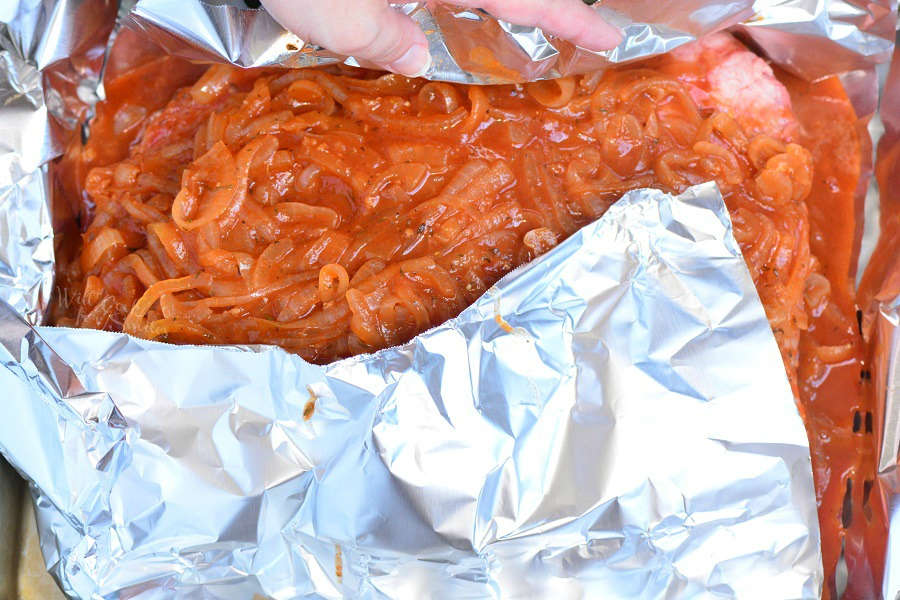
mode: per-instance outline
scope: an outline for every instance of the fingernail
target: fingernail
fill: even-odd
[[[405,52],[406,53],[387,67],[392,71],[410,77],[422,77],[427,73],[431,65],[432,58],[426,45],[414,44]]]

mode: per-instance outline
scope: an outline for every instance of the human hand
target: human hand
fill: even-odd
[[[425,35],[413,20],[389,5],[388,0],[261,0],[266,8],[277,21],[304,40],[311,41],[334,52],[369,61],[397,73],[413,77],[423,75],[430,65],[431,60]],[[522,26],[535,26],[586,49],[596,51],[614,48],[621,40],[621,34],[581,0],[449,0],[455,5],[486,10],[496,17]]]

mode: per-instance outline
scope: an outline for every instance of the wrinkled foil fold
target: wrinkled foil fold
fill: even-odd
[[[900,474],[898,470],[900,447],[900,295],[893,302],[881,306],[878,311],[875,336],[880,341],[873,369],[876,377],[876,391],[879,402],[883,404],[882,420],[880,430],[878,476],[887,510],[888,522],[888,535],[882,593],[885,598],[896,598],[900,592],[900,517]]]
[[[878,479],[888,518],[888,534],[882,590],[883,598],[896,598],[900,593],[900,526],[900,473],[897,466],[900,461],[900,294],[893,301],[880,303],[875,318],[873,337],[877,344],[873,356],[873,369],[876,398],[880,409],[878,433]]]
[[[50,199],[51,193],[47,162],[60,154],[78,118],[84,115],[84,99],[97,84],[97,67],[101,64],[105,41],[113,27],[116,10],[115,0],[5,0],[0,7],[0,297],[35,325],[42,320],[50,300],[54,278],[53,222]]]
[[[811,80],[830,75],[864,69],[889,61],[893,50],[897,16],[897,3],[891,0],[875,2],[860,0],[786,2],[782,0],[757,0],[754,4],[755,17],[740,24],[738,29],[746,34],[776,63],[802,77]]]
[[[483,11],[429,5],[421,2],[398,3],[398,7],[415,19],[426,32],[434,62],[426,78],[469,83],[498,83],[559,77],[667,52],[704,35],[736,25],[780,65],[808,79],[866,68],[887,61],[892,50],[896,15],[896,0],[865,2],[858,0],[832,1],[737,0],[727,1],[692,0],[668,6],[646,0],[610,0],[593,7],[625,34],[621,45],[606,52],[590,52],[546,36],[538,29],[498,21]],[[356,58],[336,56],[286,31],[263,10],[247,8],[242,1],[212,3],[205,0],[138,0],[126,24],[139,29],[169,53],[195,60],[226,62],[245,67],[277,66],[306,67],[342,61],[358,66]],[[478,59],[487,53],[491,60]]]
[[[39,528],[49,537],[45,559],[67,593],[75,597],[193,598],[202,587],[205,597],[502,598],[663,597],[709,594],[816,599],[823,581],[808,443],[775,342],[715,184],[703,184],[675,198],[657,190],[631,191],[601,218],[537,260],[504,278],[458,317],[405,345],[319,367],[272,347],[179,347],[101,332],[29,326],[7,308],[0,312],[0,341],[7,408],[19,417],[0,422],[0,448],[34,483]]]

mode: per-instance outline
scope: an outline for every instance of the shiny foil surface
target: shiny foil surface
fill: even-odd
[[[53,221],[50,208],[50,185],[46,163],[61,153],[77,119],[84,114],[84,101],[92,94],[106,39],[113,27],[116,11],[115,0],[3,0],[0,4],[0,299],[10,304],[32,323],[40,323],[50,299],[54,278]]]
[[[319,367],[274,348],[178,347],[109,333],[28,326],[6,308],[0,317],[7,410],[18,417],[0,421],[0,448],[33,480],[46,559],[67,593],[80,598],[229,598],[272,597],[428,598],[733,597],[817,598],[822,578],[812,477],[806,436],[771,332],[715,184],[703,184],[676,198],[654,190],[631,191],[602,217],[541,258],[509,275],[457,318],[396,348]]]
[[[231,0],[0,0],[0,396],[13,418],[0,419],[0,451],[32,484],[46,564],[69,596],[81,598],[468,598],[687,597],[816,598],[822,585],[818,530],[807,443],[772,335],[732,235],[716,189],[706,185],[679,199],[654,191],[632,192],[605,217],[538,261],[512,274],[460,317],[398,348],[320,368],[273,348],[175,347],[102,332],[39,327],[53,288],[53,234],[68,223],[59,212],[47,170],[101,96],[105,51],[113,26],[133,28],[171,53],[206,62],[301,67],[354,58],[332,56],[283,31],[265,12]],[[627,34],[619,48],[597,55],[477,11],[397,3],[425,29],[435,60],[428,78],[478,83],[549,78],[658,54],[730,26],[784,68],[808,78],[853,69],[843,81],[862,116],[874,108],[873,66],[888,59],[894,34],[896,0],[690,0],[672,3],[612,0],[594,6]]]
[[[880,435],[878,474],[888,512],[889,524],[884,580],[882,589],[884,598],[896,598],[900,593],[900,474],[898,468],[900,445],[900,295],[892,302],[881,304],[876,317],[875,335],[879,342],[874,363],[876,393],[878,401],[883,407]]]
[[[665,3],[648,0],[609,0],[593,5],[608,21],[623,30],[624,38],[619,47],[597,54],[545,36],[539,29],[508,24],[478,10],[465,10],[422,2],[394,3],[421,25],[428,38],[434,62],[426,77],[430,79],[475,83],[493,83],[534,80],[590,71],[611,63],[620,63],[664,53],[709,33],[738,25],[775,61],[798,74],[810,78],[864,68],[888,60],[892,49],[896,1],[746,0],[719,1],[693,0]],[[336,57],[284,30],[262,9],[248,9],[242,0],[138,0],[126,24],[139,29],[171,54],[197,60],[223,61],[246,67],[272,66],[307,67],[343,60],[352,65],[359,64],[353,57]]]
[[[393,3],[419,23],[429,41],[433,64],[425,76],[429,79],[471,83],[496,83],[550,78],[598,68],[604,65],[663,53],[705,34],[726,28],[752,15],[752,1],[715,2],[691,0],[661,11],[658,3],[645,0],[615,0],[596,5],[596,9],[625,33],[624,40],[617,48],[601,53],[589,52],[547,37],[539,29],[514,25],[495,19],[483,11],[428,4],[423,2]],[[336,56],[287,32],[262,9],[247,9],[243,1],[208,2],[203,0],[138,0],[125,25],[140,29],[169,53],[192,59],[223,61],[246,67],[271,66],[309,67],[343,60],[352,65],[360,64],[352,57]]]

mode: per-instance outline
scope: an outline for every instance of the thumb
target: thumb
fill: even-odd
[[[394,72],[412,77],[424,75],[431,63],[427,40],[419,27],[408,17],[398,10],[389,6],[385,0],[262,0],[265,7],[279,23],[303,39],[324,47],[333,52],[373,63]]]

